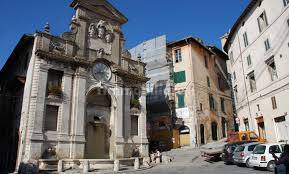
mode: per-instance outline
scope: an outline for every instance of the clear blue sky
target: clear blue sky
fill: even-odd
[[[110,0],[110,2],[118,8],[130,21],[122,27],[127,41],[126,45],[128,49],[146,40],[161,35],[166,34],[169,41],[180,39],[190,35],[202,38],[208,44],[213,44],[220,46],[220,38],[234,23],[237,18],[248,4],[249,0],[212,0],[208,1],[186,0],[180,0],[176,1],[170,0]],[[23,34],[28,33],[33,33],[37,30],[42,30],[47,20],[51,26],[52,33],[58,35],[67,30],[70,20],[75,11],[68,6],[72,0],[2,0],[0,8],[0,68],[1,68]]]

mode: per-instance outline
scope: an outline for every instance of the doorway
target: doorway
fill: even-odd
[[[212,122],[211,125],[212,135],[212,139],[213,141],[217,141],[218,139],[218,132],[217,134],[218,128],[216,127],[218,127],[216,122]]]
[[[201,143],[201,145],[205,144],[205,129],[203,124],[201,124],[200,127]]]

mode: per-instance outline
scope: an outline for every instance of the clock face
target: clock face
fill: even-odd
[[[103,63],[96,63],[94,67],[92,69],[92,73],[95,79],[101,81],[105,81],[105,82],[110,80],[112,74],[111,71],[110,67]]]

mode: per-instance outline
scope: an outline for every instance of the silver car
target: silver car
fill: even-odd
[[[233,159],[235,164],[240,165],[244,164],[248,167],[250,167],[250,162],[249,160],[250,156],[252,153],[255,147],[259,144],[261,143],[255,142],[252,143],[244,144],[237,147],[234,152]]]

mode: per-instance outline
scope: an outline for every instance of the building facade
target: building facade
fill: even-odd
[[[289,120],[288,116],[289,90],[289,72],[288,68],[289,62],[289,54],[288,50],[289,36],[289,0],[252,0],[232,28],[230,33],[226,34],[223,38],[224,50],[229,54],[228,68],[232,76],[232,81],[234,90],[237,113],[237,121],[240,126],[240,130],[252,130],[270,142],[285,141],[289,141]]]
[[[19,141],[15,142],[13,147],[14,163],[18,160],[18,164],[30,160],[51,159],[49,158],[66,160],[77,159],[114,159],[131,157],[133,149],[138,148],[141,156],[148,156],[148,142],[146,132],[146,90],[145,63],[131,59],[131,55],[124,47],[124,38],[121,27],[128,19],[124,16],[107,1],[97,0],[74,0],[70,5],[76,12],[70,24],[70,31],[58,36],[51,35],[49,25],[45,25],[45,31],[23,36],[16,48],[1,71],[1,95],[10,96],[20,96],[15,107],[6,110],[8,115],[15,109],[11,123],[14,131],[10,136],[19,137]],[[54,157],[51,156],[51,151],[55,152]],[[8,160],[1,157],[1,162]]]
[[[212,46],[206,46],[198,39],[190,37],[167,44],[167,51],[169,56],[173,62],[175,99],[176,115],[178,118],[178,124],[182,124],[180,127],[180,142],[181,146],[190,146],[194,147],[224,138],[227,136],[227,131],[233,129],[233,122],[232,103],[230,89],[227,78],[227,70],[226,65],[227,55],[216,47]]]
[[[147,110],[148,134],[150,142],[154,143],[164,143],[166,147],[165,146],[166,151],[172,147],[172,136],[171,132],[173,128],[173,116],[174,112],[172,107],[174,106],[173,83],[171,79],[172,71],[172,62],[167,57],[167,49],[166,47],[167,43],[166,36],[164,35],[144,42],[129,50],[133,59],[136,60],[140,59],[142,62],[146,63],[146,76],[151,79],[147,83]]]

